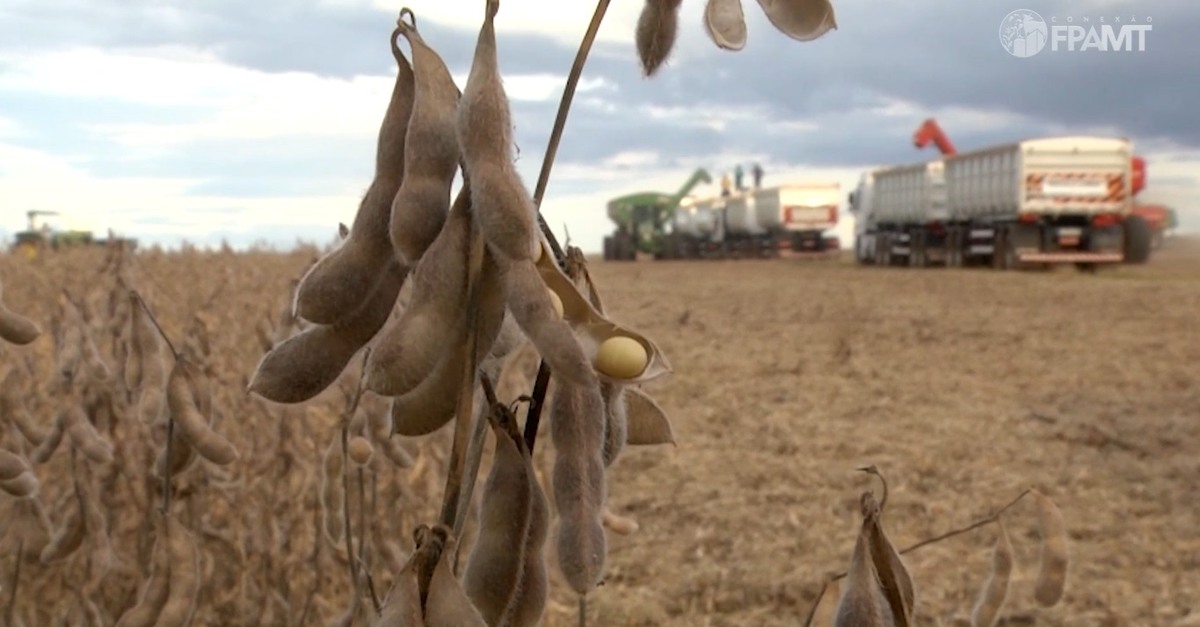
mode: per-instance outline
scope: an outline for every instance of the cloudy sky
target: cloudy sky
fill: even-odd
[[[607,198],[639,190],[674,190],[698,166],[718,176],[739,163],[762,162],[768,183],[837,180],[849,191],[862,171],[879,165],[915,162],[934,155],[914,149],[910,135],[925,117],[937,117],[961,151],[1031,136],[1071,132],[1126,135],[1150,164],[1145,200],[1175,205],[1187,230],[1200,230],[1200,81],[1196,81],[1200,4],[1191,0],[910,0],[904,3],[834,1],[839,29],[814,42],[794,42],[773,29],[754,0],[743,0],[749,31],[748,46],[737,54],[716,49],[703,32],[701,0],[683,1],[680,37],[667,66],[653,79],[642,78],[631,41],[642,0],[613,0],[578,93],[543,208],[550,226],[590,252],[611,228],[603,210]],[[116,230],[148,242],[247,245],[259,240],[287,248],[299,239],[327,243],[339,221],[349,223],[372,175],[375,137],[395,76],[387,40],[401,4],[376,0],[4,0],[0,5],[0,237],[23,228],[26,209],[61,210],[59,225]],[[594,6],[590,2],[504,0],[497,22],[500,64],[513,105],[521,175],[533,187],[567,71]],[[1003,16],[1023,7],[1057,22],[1151,22],[1144,52],[1044,51],[1029,59],[1012,57],[997,37]],[[473,0],[408,0],[425,39],[441,53],[461,87],[465,81],[484,4]]]

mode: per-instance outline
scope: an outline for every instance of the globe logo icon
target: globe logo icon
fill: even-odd
[[[1026,9],[1019,9],[1011,12],[1002,20],[999,32],[1001,44],[1008,53],[1019,58],[1027,58],[1035,55],[1045,47],[1048,37],[1048,27],[1046,21],[1036,12]]]

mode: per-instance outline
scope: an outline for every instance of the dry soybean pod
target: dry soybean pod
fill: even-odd
[[[171,458],[170,463],[170,475],[174,477],[190,467],[199,456],[197,451],[188,438],[182,433],[182,429],[173,429],[170,447],[165,446],[158,451],[155,464],[155,477],[161,480],[165,474],[168,463],[166,459],[168,447],[170,449]]]
[[[32,417],[23,405],[18,404],[15,406],[10,406],[10,410],[8,413],[17,429],[28,442],[36,447],[40,445],[49,436],[35,425]]]
[[[78,405],[73,405],[62,410],[65,414],[64,422],[66,434],[71,440],[73,446],[78,449],[91,461],[98,464],[107,464],[113,462],[113,446],[101,436],[89,419],[83,408]]]
[[[327,448],[322,458],[320,504],[322,512],[323,526],[326,538],[335,546],[339,546],[344,537],[343,501],[346,497],[343,488],[342,472],[345,461],[342,455],[339,439],[333,438]]]
[[[398,295],[407,275],[407,270],[394,261],[389,261],[366,305],[350,317],[330,325],[315,325],[277,345],[260,360],[249,386],[250,391],[276,403],[291,404],[307,401],[321,393],[335,381],[355,354],[374,337],[390,316]]]
[[[1031,490],[1037,511],[1041,537],[1040,561],[1038,574],[1035,584],[1035,600],[1044,607],[1054,606],[1062,599],[1065,588],[1069,560],[1067,532],[1063,516],[1059,508],[1047,497],[1039,491]]]
[[[31,470],[26,470],[9,479],[0,480],[0,489],[17,498],[22,498],[31,497],[37,494],[40,484],[36,477]]]
[[[397,396],[412,390],[432,371],[462,323],[467,296],[467,255],[471,231],[470,196],[468,186],[464,185],[444,226],[412,272],[412,294],[410,302],[400,315],[385,324],[367,363],[367,389],[384,396]]]
[[[551,434],[555,449],[552,484],[559,517],[557,545],[559,567],[572,589],[580,595],[586,595],[601,581],[607,554],[607,541],[602,522],[606,493],[606,482],[602,453],[604,437],[604,406],[598,385],[580,385],[558,379],[550,404],[551,418]]]
[[[514,416],[502,405],[486,413],[495,441],[494,456],[481,500],[478,518],[479,534],[469,556],[463,578],[463,588],[489,626],[506,625],[522,587],[524,560],[532,510],[533,476],[528,452]]]
[[[154,518],[155,538],[151,551],[151,569],[147,580],[142,587],[137,603],[120,617],[115,627],[153,627],[167,600],[171,582],[171,567],[170,556],[167,546],[165,523],[162,517],[155,513]]]
[[[396,43],[401,31],[397,28],[391,32],[390,45],[397,67],[397,74],[391,97],[378,133],[375,177],[360,204],[358,211],[346,237],[337,248],[317,261],[303,277],[294,293],[294,312],[305,319],[320,324],[333,324],[350,316],[367,304],[367,297],[376,282],[376,275],[394,255],[389,228],[393,200],[402,183],[405,166],[405,139],[414,104],[413,96],[414,82],[413,70]]]
[[[494,25],[494,18],[499,6],[498,0],[490,0],[486,3],[485,18],[479,33],[470,71],[458,108],[457,133],[468,180],[472,189],[472,210],[489,247],[504,259],[515,261],[534,261],[541,253],[536,222],[536,208],[513,163],[513,143],[510,107],[499,73]]]
[[[411,391],[392,400],[391,412],[394,432],[407,436],[417,436],[432,433],[446,424],[455,414],[459,387],[466,357],[464,351],[452,350],[446,352],[430,374]],[[482,268],[477,280],[480,291],[477,306],[477,367],[489,353],[503,325],[504,313],[503,288],[499,280],[497,267],[490,252],[485,250]],[[450,346],[460,346],[468,340],[465,321],[461,320]]]
[[[76,503],[69,510],[61,526],[55,532],[50,541],[43,549],[40,555],[40,560],[43,565],[48,565],[70,556],[73,552],[81,546],[85,536],[85,521],[76,498]]]
[[[442,58],[423,39],[413,24],[404,23],[403,14],[397,22],[398,31],[409,40],[413,58],[414,92],[412,111],[405,142],[404,178],[391,204],[390,237],[397,259],[410,266],[415,266],[442,229],[449,207],[449,195],[461,157],[456,134],[456,112],[460,92]]]
[[[49,460],[49,459],[57,449],[61,442],[66,430],[66,421],[67,415],[65,411],[61,411],[56,414],[55,419],[50,431],[43,440],[29,455],[29,460],[35,464],[42,464]]]
[[[636,47],[644,75],[649,78],[655,74],[670,55],[677,37],[678,27],[678,11],[682,0],[646,0],[639,18],[636,30]]]
[[[179,627],[190,624],[196,614],[201,590],[201,556],[199,548],[191,534],[174,515],[166,512],[167,548],[171,565],[170,585],[167,598],[158,617],[155,627]]]
[[[0,481],[6,481],[14,479],[23,473],[30,470],[29,464],[20,456],[5,449],[0,448]]]
[[[15,345],[29,345],[41,335],[41,330],[35,323],[24,316],[8,308],[3,301],[3,290],[0,286],[0,339]]]
[[[996,623],[1007,597],[1014,562],[1013,551],[1007,532],[1001,520],[997,520],[999,532],[993,551],[991,572],[987,581],[981,590],[971,615],[972,627],[993,627]]]
[[[375,627],[425,627],[420,578],[426,563],[433,557],[431,553],[436,547],[419,544],[399,572],[398,572],[386,599]]]
[[[456,553],[456,542],[451,532],[445,528],[445,543],[431,577],[425,608],[425,627],[489,627],[474,606],[453,573],[453,564]]]
[[[878,515],[877,505],[872,512],[867,509],[868,505],[864,500],[863,520],[857,537],[843,590],[835,611],[834,627],[893,627],[895,623],[889,606],[881,591],[877,574],[871,554],[868,519]],[[871,505],[875,505],[872,498]]]
[[[157,332],[145,311],[140,304],[137,293],[131,289],[128,294],[128,300],[131,305],[129,348],[124,372],[125,376],[124,381],[128,391],[138,390],[143,384],[149,359],[160,351]]]
[[[198,411],[189,380],[191,376],[189,372],[190,364],[182,357],[176,360],[168,379],[167,392],[167,401],[171,417],[175,424],[184,434],[199,454],[215,464],[222,465],[230,464],[238,458],[238,453],[235,447],[225,438],[212,429],[203,415]]]

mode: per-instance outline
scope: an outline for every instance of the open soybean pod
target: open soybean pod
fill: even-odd
[[[626,442],[630,445],[644,445],[675,444],[675,438],[670,421],[662,407],[653,399],[637,388],[628,388],[625,395],[627,418],[627,429]]]
[[[666,357],[654,341],[641,334],[611,321],[584,297],[573,282],[558,266],[544,238],[540,238],[544,251],[536,264],[540,275],[547,287],[557,295],[562,304],[564,318],[572,327],[586,355],[600,377],[621,384],[643,383],[657,379],[671,373],[672,369]]]
[[[857,537],[843,589],[835,611],[834,627],[895,627],[896,623],[891,609],[881,590],[877,573],[872,555],[868,518],[878,514],[877,506],[873,512],[864,512],[864,518]]]
[[[741,0],[707,0],[704,15],[704,24],[706,32],[712,41],[721,49],[732,51],[739,51],[744,48],[747,38],[747,29]]]
[[[862,504],[872,557],[883,595],[891,608],[897,627],[907,627],[913,624],[913,618],[915,611],[915,591],[913,581],[901,557],[888,538],[882,526],[882,509],[885,503],[876,504],[873,494],[868,492],[862,495]]]
[[[772,25],[781,32],[798,41],[812,41],[837,28],[835,12],[830,0],[757,0]]]
[[[377,275],[394,258],[389,228],[393,201],[402,183],[405,166],[406,137],[413,108],[414,90],[413,70],[397,45],[400,27],[391,32],[390,47],[397,66],[396,78],[391,97],[378,133],[375,176],[360,205],[348,233],[335,249],[317,261],[302,278],[294,294],[294,311],[301,317],[317,324],[330,325],[351,317],[362,308],[370,306],[369,298],[377,282]]]

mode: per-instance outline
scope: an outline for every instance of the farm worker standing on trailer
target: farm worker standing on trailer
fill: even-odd
[[[755,163],[752,169],[752,172],[754,180],[754,188],[761,188],[761,183],[763,175],[763,169],[759,163]]]
[[[744,178],[744,171],[742,165],[738,164],[735,169],[735,181],[736,189],[741,190],[745,189],[743,182]]]
[[[731,186],[732,182],[730,177],[728,173],[724,173],[722,177],[721,183],[722,191],[722,196],[726,197],[731,195]]]

